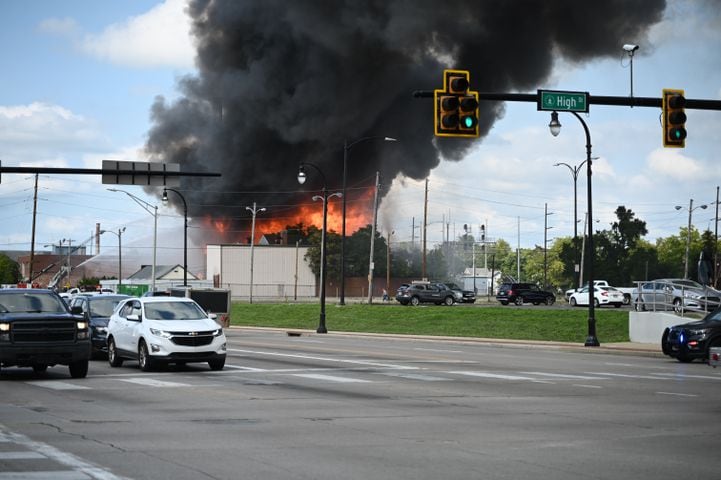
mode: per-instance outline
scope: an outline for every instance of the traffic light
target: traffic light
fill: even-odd
[[[685,102],[684,91],[676,89],[664,89],[662,98],[663,120],[663,143],[664,147],[676,147],[681,148],[685,147],[685,139],[687,135],[685,124],[687,119],[684,108]]]
[[[479,137],[478,120],[478,92],[470,91],[469,72],[464,70],[444,70],[443,89],[434,89],[434,127],[436,136],[459,137]]]

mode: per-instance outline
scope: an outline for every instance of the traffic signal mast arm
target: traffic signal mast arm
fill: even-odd
[[[651,107],[662,108],[662,98],[649,97],[607,96],[597,96],[588,94],[588,104],[622,106],[645,107]],[[540,93],[509,93],[487,92],[477,92],[478,100],[527,102],[538,103]],[[686,98],[685,103],[685,109],[710,110],[717,110],[721,111],[721,100],[691,99]],[[434,94],[434,90],[420,90],[413,93],[414,98],[433,98]]]

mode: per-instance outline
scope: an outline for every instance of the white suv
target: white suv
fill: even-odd
[[[193,362],[207,362],[212,370],[223,370],[226,357],[226,338],[220,325],[210,316],[192,299],[177,297],[144,297],[129,299],[119,304],[110,318],[107,329],[108,358],[111,367],[120,367],[125,359],[137,360],[141,369],[146,372],[152,370],[154,365],[171,363],[182,364]]]

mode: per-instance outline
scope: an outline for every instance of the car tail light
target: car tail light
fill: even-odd
[[[714,353],[711,355],[711,359],[714,361],[719,361],[720,357],[718,353]]]
[[[602,292],[601,295],[605,297],[606,297],[608,296],[608,292]]]

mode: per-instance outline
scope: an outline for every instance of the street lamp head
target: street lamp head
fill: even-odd
[[[700,206],[701,209],[705,209],[709,206],[705,204],[701,205]]]
[[[305,172],[304,169],[304,165],[302,164],[299,166],[299,170],[297,175],[297,179],[299,184],[302,185],[305,183],[307,177]]]
[[[554,137],[559,135],[561,129],[561,125],[558,119],[558,114],[555,110],[551,114],[551,121],[548,125],[551,133]]]
[[[676,211],[677,210],[680,210],[684,207],[680,206],[676,205],[678,206],[675,206]]]
[[[384,137],[384,141],[395,142],[399,141],[396,138],[390,137]]]
[[[107,233],[107,230],[101,229],[99,232],[99,234],[102,234]]]
[[[259,209],[258,212],[263,212],[267,210],[265,209],[267,208],[263,207]]]

